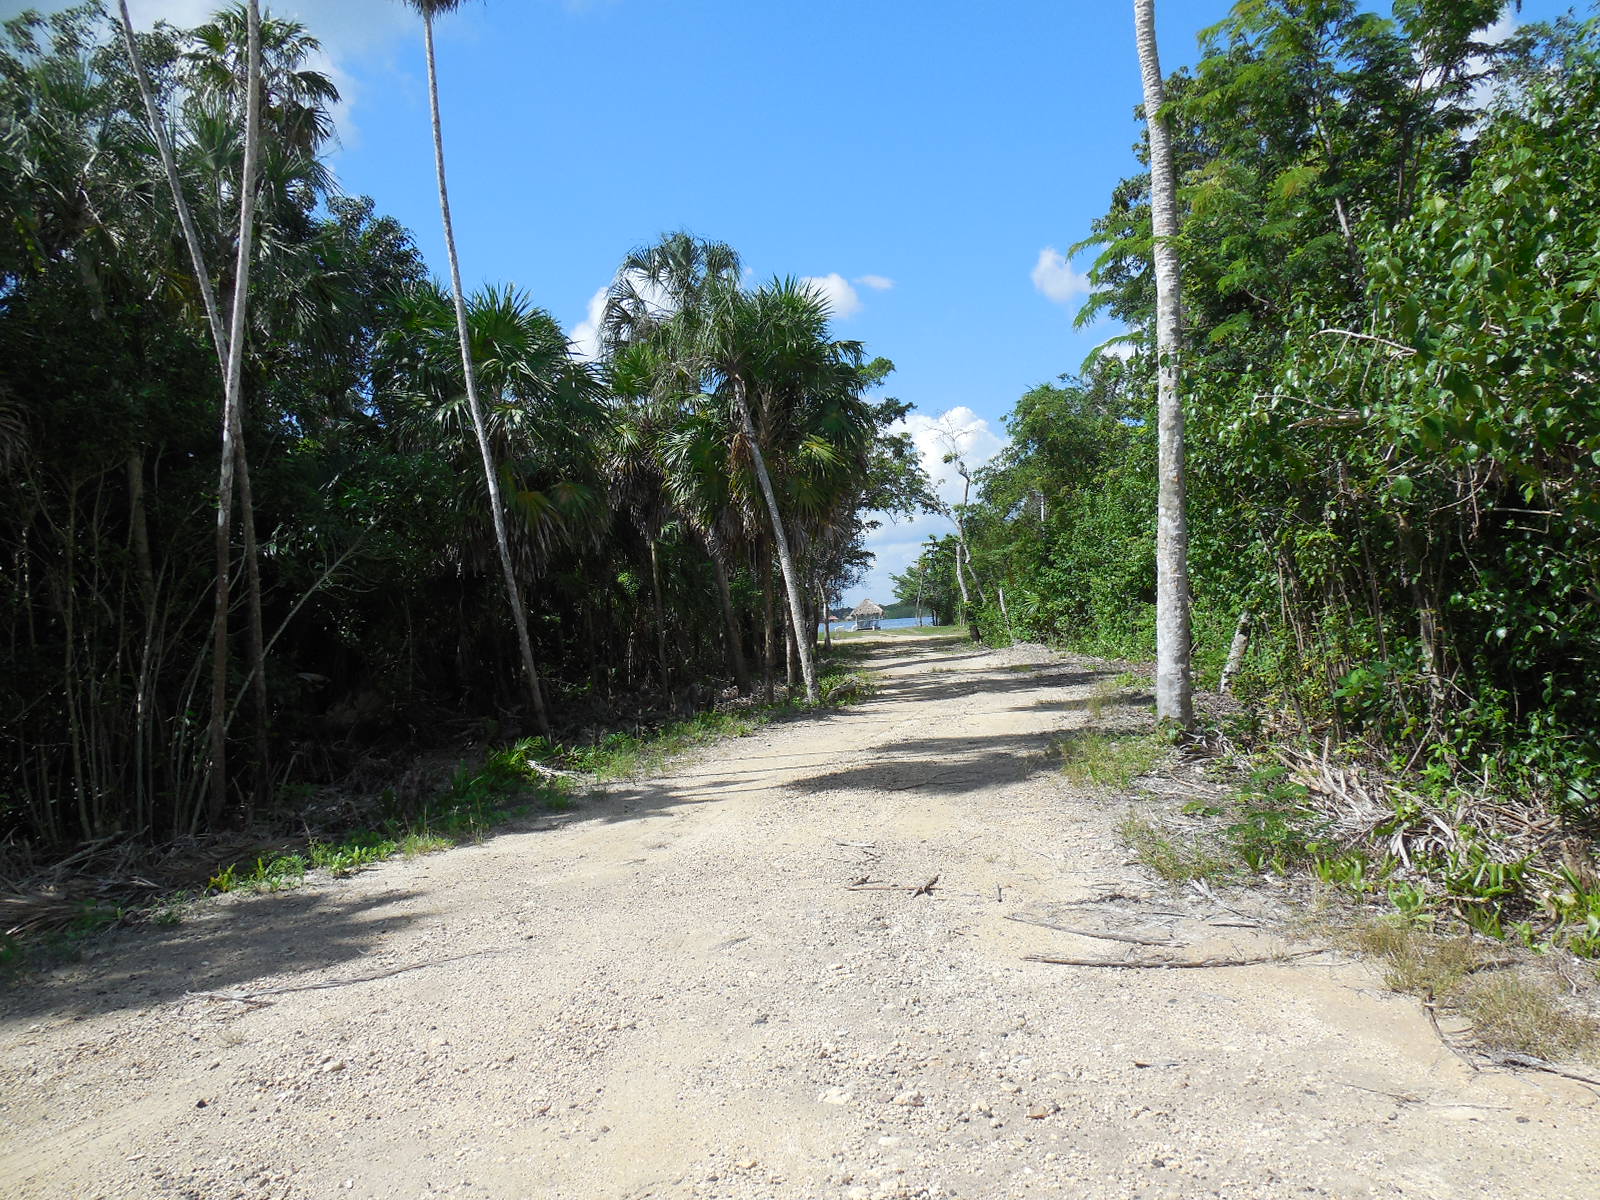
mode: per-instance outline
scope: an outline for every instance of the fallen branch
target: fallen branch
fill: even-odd
[[[1600,1089],[1600,1078],[1566,1070],[1540,1058],[1515,1052],[1498,1052],[1488,1056],[1492,1062],[1499,1066],[1514,1067],[1548,1073]]]
[[[1479,1068],[1477,1064],[1445,1035],[1438,1020],[1436,1004],[1431,989],[1424,1002],[1424,1008],[1432,1028],[1441,1043],[1473,1071],[1477,1072]]]
[[[1192,969],[1237,967],[1274,964],[1326,953],[1326,948],[1245,959],[1213,958],[1194,960],[1116,960],[1071,958],[1040,955],[1025,955],[1022,960],[1049,964],[1118,969]]]
[[[1105,931],[1093,931],[1058,924],[1019,914],[1008,914],[1005,919],[1085,937],[1152,947],[1168,947],[1182,945],[1171,939],[1150,939],[1128,934],[1122,934]]]

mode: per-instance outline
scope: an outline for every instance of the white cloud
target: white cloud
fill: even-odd
[[[1497,45],[1506,41],[1515,34],[1519,24],[1512,7],[1509,3],[1500,17],[1483,31],[1478,39],[1491,45]]]
[[[413,35],[419,27],[414,12],[394,0],[273,0],[264,15],[299,21],[321,44],[321,52],[310,57],[305,67],[329,75],[342,97],[331,109],[341,143],[352,146],[359,138],[359,130],[353,115],[363,90],[348,66],[352,58],[388,49],[399,37]],[[225,0],[129,0],[130,15],[137,30],[146,31],[159,19],[179,28],[190,28],[207,22]],[[43,7],[56,9],[66,5],[46,3]],[[421,38],[417,38],[419,59]]]
[[[575,353],[583,359],[592,361],[599,356],[600,348],[599,329],[610,287],[601,287],[590,298],[587,305],[585,318],[568,331],[568,339],[573,345]]]
[[[334,58],[381,48],[399,34],[421,28],[415,15],[408,7],[393,0],[273,0],[264,7],[264,15],[300,21],[325,49]],[[206,22],[225,0],[129,0],[130,13],[137,29],[146,29],[157,20],[165,20],[182,29]],[[420,35],[417,39],[420,54]]]
[[[963,485],[955,464],[943,462],[946,453],[957,452],[971,471],[988,462],[1006,446],[1006,440],[988,422],[966,406],[957,406],[935,417],[913,412],[890,431],[909,433],[938,496],[948,504],[960,503]],[[861,587],[849,594],[852,604],[867,596],[885,604],[893,599],[894,588],[889,575],[902,573],[917,559],[928,539],[954,532],[953,522],[944,515],[920,515],[910,520],[890,521],[882,514],[876,514],[884,523],[867,535],[866,547],[875,558]]]
[[[827,303],[832,316],[840,319],[847,318],[860,311],[862,304],[859,296],[848,280],[835,271],[825,276],[813,276],[803,277],[800,282],[814,294]]]
[[[1519,24],[1511,4],[1507,4],[1498,19],[1479,33],[1476,40],[1490,46],[1497,46],[1511,38],[1518,30]],[[1495,99],[1496,85],[1492,80],[1485,78],[1474,83],[1469,99],[1470,105],[1477,109],[1487,109]],[[1477,74],[1486,70],[1489,65],[1488,59],[1480,55],[1475,55],[1468,59],[1464,69],[1470,74]]]
[[[886,276],[872,274],[867,274],[856,278],[854,282],[874,290],[888,290],[894,287],[894,281]]]
[[[598,289],[587,302],[585,317],[566,332],[578,355],[587,360],[598,358],[600,351],[600,327],[609,293],[617,278],[615,275],[612,282]],[[675,307],[664,290],[641,275],[633,275],[633,289],[652,316],[658,318],[669,316]]]
[[[1051,245],[1041,250],[1031,273],[1031,278],[1035,288],[1053,302],[1069,305],[1076,297],[1088,295],[1092,287],[1086,275],[1077,272],[1068,260]]]
[[[1006,445],[1005,439],[994,431],[986,420],[966,406],[957,406],[935,418],[919,413],[913,413],[902,419],[890,432],[908,432],[919,453],[922,467],[934,484],[937,493],[948,505],[961,502],[962,483],[956,462],[944,463],[945,455],[957,454],[971,472],[988,462]]]

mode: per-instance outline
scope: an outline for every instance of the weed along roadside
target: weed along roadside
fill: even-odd
[[[1333,764],[1326,749],[1314,756],[1292,745],[1269,744],[1252,756],[1240,752],[1220,733],[1175,775],[1159,770],[1145,777],[1125,808],[1118,832],[1141,864],[1180,893],[1240,889],[1279,896],[1282,921],[1305,939],[1371,957],[1386,985],[1420,1001],[1443,1045],[1471,1059],[1549,1071],[1562,1061],[1600,1064],[1600,921],[1593,920],[1600,892],[1560,857],[1560,847],[1485,832],[1461,817],[1470,805],[1456,804],[1447,824],[1438,801],[1428,806],[1381,772]],[[1085,755],[1089,771],[1109,752],[1094,740]],[[1575,1074],[1600,1086],[1600,1074],[1591,1067]],[[1441,1014],[1456,1026],[1441,1028]]]
[[[227,860],[189,886],[159,886],[150,877],[192,875],[196,861],[228,854],[226,843],[140,862],[128,858],[117,865],[125,878],[98,878],[91,897],[73,901],[44,893],[42,885],[18,887],[5,901],[9,928],[0,940],[0,972],[15,975],[70,959],[102,933],[121,926],[176,925],[213,895],[279,892],[303,885],[314,871],[339,879],[395,857],[413,858],[479,842],[507,828],[551,815],[577,812],[598,788],[662,771],[681,756],[731,739],[746,737],[773,721],[793,720],[863,702],[873,694],[872,674],[853,665],[857,655],[846,649],[824,660],[816,707],[792,700],[711,710],[651,729],[603,734],[587,745],[563,745],[538,737],[523,738],[442,771],[444,781],[409,807],[398,802],[392,786],[371,797],[338,797],[344,825],[296,837],[263,829],[241,839],[272,847]],[[307,798],[297,795],[294,805],[303,809]]]
[[[1600,906],[1600,883],[1561,858],[1562,846],[1487,833],[1462,818],[1471,804],[1458,804],[1447,822],[1438,798],[1431,806],[1384,773],[1273,741],[1247,754],[1224,732],[1242,720],[1236,705],[1214,704],[1200,736],[1175,743],[1154,726],[1146,675],[1126,670],[1100,679],[1080,704],[1089,722],[1054,738],[1046,751],[1068,781],[1122,807],[1117,833],[1139,863],[1181,895],[1238,894],[1271,899],[1272,916],[1245,917],[1243,925],[1279,925],[1301,941],[1370,957],[1386,986],[1420,1001],[1443,1045],[1475,1060],[1538,1070],[1558,1070],[1561,1062],[1600,1064]],[[1163,952],[1147,964],[1093,960],[1078,965],[1176,967],[1258,961],[1215,956],[1196,963]],[[1108,935],[1132,945],[1173,946],[1171,939]],[[1600,1073],[1591,1066],[1567,1074],[1600,1085]],[[1011,668],[1025,673],[1040,669],[1029,661]],[[1352,813],[1352,789],[1364,805]]]

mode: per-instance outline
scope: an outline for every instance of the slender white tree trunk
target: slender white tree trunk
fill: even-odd
[[[1249,647],[1251,637],[1253,618],[1249,610],[1240,614],[1226,663],[1220,678],[1219,693],[1228,694],[1231,690],[1233,682],[1242,670]]]
[[[448,196],[437,80],[432,14],[424,10],[425,43],[438,192],[451,281],[467,400],[481,454],[493,524],[507,595],[536,723],[541,733],[549,737],[550,727],[530,641],[525,611],[516,577],[506,529],[497,470],[494,462],[480,406],[461,277]]]
[[[216,569],[211,708],[209,728],[209,819],[214,824],[219,821],[226,804],[226,730],[231,521],[235,486],[237,411],[242,374],[243,344],[253,240],[256,171],[260,139],[260,31],[259,0],[250,0],[247,12],[247,53],[245,147],[239,189],[239,225],[230,330],[228,330],[215,543]]]
[[[166,126],[151,90],[146,69],[138,47],[126,0],[118,0],[124,41],[168,183],[188,249],[220,365],[225,369],[228,356],[227,334],[195,224],[182,187]]]
[[[1162,111],[1165,103],[1164,84],[1158,56],[1153,0],[1133,0],[1150,149],[1154,263],[1157,295],[1158,409],[1157,647],[1156,704],[1158,719],[1173,721],[1186,730],[1193,727],[1190,613],[1184,471],[1184,412],[1179,390],[1182,346],[1182,313],[1179,266],[1175,242],[1178,231],[1176,187],[1169,123]]]
[[[767,505],[784,582],[789,611],[798,651],[807,701],[815,704],[819,697],[816,672],[811,639],[798,636],[804,622],[798,579],[780,511],[756,433],[754,423],[742,382],[735,379],[734,384],[741,423],[750,448],[760,487]]]
[[[162,115],[155,101],[126,0],[119,0],[120,22],[125,45],[183,233],[218,360],[225,377],[225,411],[229,411],[244,534],[251,660],[251,687],[256,709],[256,799],[264,799],[268,780],[266,733],[266,694],[261,592],[258,548],[255,537],[253,499],[242,427],[242,397],[236,394],[230,411],[226,401],[226,373],[229,369],[230,342],[195,223],[178,174],[175,157]],[[249,87],[259,87],[261,66],[256,61]]]

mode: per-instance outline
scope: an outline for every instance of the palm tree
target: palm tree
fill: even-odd
[[[249,0],[247,27],[247,56],[244,157],[239,186],[239,228],[224,382],[224,406],[215,545],[216,568],[211,707],[208,735],[210,758],[210,819],[213,825],[220,819],[226,800],[227,655],[232,511],[238,450],[239,400],[242,381],[243,353],[256,194],[255,177],[260,144],[260,25],[259,0]]]
[[[329,190],[331,179],[317,159],[318,148],[333,133],[327,106],[339,97],[329,77],[302,67],[321,46],[296,21],[262,20],[257,9],[240,4],[218,12],[209,23],[189,32],[186,114],[191,153],[213,178],[217,207],[217,258],[239,258],[240,236],[230,235],[223,208],[233,160],[242,149],[251,159],[251,235],[253,247],[270,242],[271,232],[254,228],[265,199],[268,211],[286,209],[285,196],[295,193],[302,209]],[[245,557],[250,668],[246,686],[253,698],[255,735],[255,799],[263,799],[269,782],[266,681],[261,579],[249,461],[244,435],[242,372],[231,401],[227,397],[232,317],[224,318],[200,233],[183,184],[166,117],[156,99],[126,1],[119,0],[120,30],[185,243],[224,384],[224,418],[230,422]],[[245,101],[247,127],[250,99],[257,103],[255,149],[240,143],[237,119],[241,99]],[[136,450],[128,468],[137,488],[142,488],[142,450]],[[268,125],[272,135],[264,147],[258,129]]]
[[[728,575],[737,553],[753,531],[726,470],[727,432],[716,414],[687,400],[700,394],[703,382],[696,337],[710,317],[710,299],[719,288],[738,287],[743,266],[732,246],[677,231],[628,254],[615,275],[601,323],[603,342],[615,393],[651,410],[660,480],[674,508],[699,537],[712,563],[724,625],[729,667],[740,690],[751,690]]]
[[[860,344],[829,341],[827,303],[796,280],[778,280],[751,293],[735,287],[719,288],[711,300],[712,318],[701,331],[701,360],[729,406],[737,427],[736,457],[747,457],[758,483],[783,580],[789,620],[808,702],[818,700],[814,624],[807,619],[807,595],[768,459],[768,448],[791,457],[794,469],[785,473],[795,489],[794,506],[817,517],[831,510],[838,473],[832,468],[846,460],[821,424],[837,422],[836,434],[856,427],[828,402],[838,400],[842,383],[847,391],[860,366]]]
[[[505,587],[536,723],[541,733],[549,735],[550,727],[538,673],[533,656],[527,620],[508,539],[499,483],[478,395],[478,383],[473,360],[465,300],[449,202],[438,91],[433,23],[435,15],[453,12],[460,7],[462,0],[401,0],[423,17],[435,162],[442,223],[450,272],[466,401],[478,444]]]
[[[1182,346],[1182,300],[1176,242],[1178,227],[1175,171],[1155,29],[1154,0],[1133,0],[1150,154],[1154,269],[1157,290],[1158,414],[1157,638],[1156,702],[1158,719],[1172,721],[1185,730],[1193,727],[1190,617],[1184,470],[1184,412],[1179,390]]]

